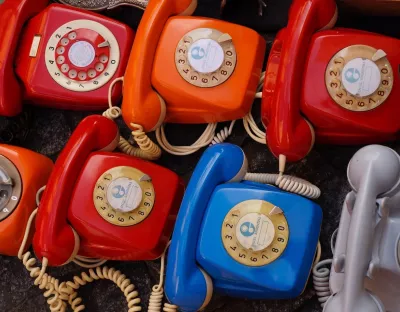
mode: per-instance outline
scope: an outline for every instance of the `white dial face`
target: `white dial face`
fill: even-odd
[[[110,183],[107,190],[107,199],[110,205],[115,209],[124,212],[130,212],[138,208],[142,200],[142,190],[139,184],[135,180],[125,177],[120,177]]]
[[[103,173],[96,183],[93,193],[93,201],[96,209],[103,219],[112,224],[119,226],[132,226],[141,222],[147,218],[153,209],[155,202],[155,193],[153,185],[149,176],[137,169],[132,167],[121,166],[112,168]]]
[[[240,244],[246,249],[256,251],[261,251],[265,249],[270,246],[274,239],[275,233],[274,225],[270,219],[266,215],[258,213],[248,213],[240,219],[236,227],[236,236]]]
[[[222,225],[221,235],[223,244],[226,251],[233,259],[242,264],[249,266],[262,266],[273,262],[281,256],[287,246],[289,237],[289,231],[288,224],[282,209],[268,202],[260,200],[248,200],[237,204],[226,215]]]
[[[194,69],[200,73],[212,73],[219,69],[222,65],[224,61],[224,52],[220,44],[214,40],[210,39],[199,39],[191,45],[188,55],[188,59],[190,64]]]
[[[384,50],[364,45],[353,45],[345,48],[336,53],[329,62],[325,74],[325,81],[328,93],[335,102],[342,107],[351,111],[361,112],[375,109],[384,103],[391,93],[394,82],[393,70]]]
[[[178,44],[175,53],[175,63],[178,71],[182,78],[192,85],[203,88],[212,88],[220,85],[229,79],[233,73],[235,69],[237,61],[237,57],[235,48],[232,37],[228,33],[223,33],[215,29],[205,28],[199,28],[191,31],[184,36]]]
[[[342,81],[345,89],[351,94],[355,96],[362,97],[370,96],[377,90],[381,83],[381,76],[380,71],[377,65],[372,61],[368,59],[362,58],[355,58],[347,63],[344,67],[342,73]]]
[[[115,37],[110,30],[101,24],[90,20],[76,20],[65,24],[60,27],[53,33],[48,42],[46,47],[45,58],[46,65],[49,73],[58,84],[69,90],[80,92],[86,92],[95,90],[105,85],[114,75],[118,67],[120,60],[120,52],[118,43]]]

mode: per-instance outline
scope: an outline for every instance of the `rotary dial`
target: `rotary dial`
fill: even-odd
[[[132,226],[144,220],[150,213],[154,205],[155,199],[155,192],[150,177],[144,173],[134,168],[121,166],[113,168],[105,172],[97,181],[93,194],[93,198],[94,204],[99,214],[108,222],[120,226]]]
[[[187,33],[180,41],[176,49],[175,58],[176,67],[183,79],[195,86],[205,88],[218,86],[230,78],[235,68],[237,59],[236,55],[236,51],[230,35],[214,29],[204,28],[199,28]]]
[[[354,111],[367,111],[375,108],[382,104],[390,95],[393,85],[393,73],[392,68],[383,50],[378,50],[372,47],[363,45],[354,45],[341,50],[332,58],[327,67],[325,77],[327,89],[330,95],[335,102],[344,108]]]
[[[0,221],[6,219],[16,208],[19,202],[21,196],[22,190],[22,183],[20,175],[17,169],[13,163],[5,157],[0,155]]]
[[[63,25],[53,33],[48,42],[46,49],[45,59],[47,68],[49,73],[56,82],[67,89],[80,92],[85,92],[95,90],[106,84],[113,76],[118,68],[120,55],[119,46],[115,36],[104,26],[96,22],[88,20],[76,20]]]
[[[241,263],[248,266],[262,266],[270,263],[276,260],[283,252],[287,245],[289,237],[289,231],[287,222],[282,210],[278,207],[268,202],[260,200],[249,200],[240,203],[231,209],[224,219],[221,235],[225,249],[232,258]]]

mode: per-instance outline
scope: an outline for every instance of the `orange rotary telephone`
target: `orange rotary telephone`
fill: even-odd
[[[36,208],[36,195],[40,188],[46,185],[48,179],[53,168],[53,164],[51,160],[46,157],[31,151],[22,148],[0,144],[0,254],[12,256],[16,256],[24,236],[24,228],[32,211]]]
[[[264,88],[262,109],[263,121],[267,128],[266,139],[269,147],[275,156],[286,157],[288,161],[296,161],[305,157],[313,146],[314,141],[332,144],[367,144],[398,139],[400,126],[399,116],[400,112],[398,101],[400,94],[398,70],[400,62],[400,40],[362,31],[347,29],[318,30],[333,27],[336,17],[336,4],[334,0],[295,0],[291,7],[288,26],[279,33],[272,47],[268,62]]]
[[[115,148],[119,138],[118,126],[112,121],[102,116],[89,116],[79,124],[58,159],[45,190],[39,206],[33,243],[35,254],[41,260],[46,259],[49,266],[60,266],[75,259],[94,258],[121,260],[154,260],[162,255],[170,238],[184,189],[181,179],[174,173],[153,163],[122,154],[106,152]]]
[[[134,35],[133,31],[127,26],[121,23],[99,15],[63,5],[53,4],[47,7],[49,0],[6,0],[0,3],[0,28],[3,32],[0,44],[0,115],[11,116],[18,114],[21,110],[22,100],[40,105],[65,109],[88,110],[102,109],[106,107],[108,102],[107,98],[110,81],[115,76],[119,77],[124,73]],[[110,96],[117,101],[121,94],[121,90],[115,89]]]
[[[192,14],[196,7],[198,0],[151,0],[145,11],[138,29],[124,78],[122,113],[123,119],[132,129],[143,128],[145,132],[156,130],[165,122],[190,124],[197,123],[212,123],[243,118],[249,112],[255,96],[262,69],[266,44],[264,39],[254,31],[245,27],[218,20],[199,17],[182,16]]]

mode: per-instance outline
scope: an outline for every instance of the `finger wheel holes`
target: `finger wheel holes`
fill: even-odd
[[[217,86],[228,80],[235,70],[237,59],[236,51],[232,39],[229,34],[225,34],[215,29],[199,28],[187,33],[180,41],[177,46],[175,53],[175,63],[178,71],[182,78],[192,85],[203,88],[208,88]]]
[[[266,265],[278,259],[284,251],[288,243],[289,235],[289,230],[286,218],[283,213],[270,214],[277,207],[268,202],[260,200],[249,200],[240,203],[231,209],[226,216],[222,225],[221,235],[224,247],[227,252],[233,259],[242,264],[249,266],[261,266]]]
[[[393,85],[393,73],[391,65],[389,61],[385,56],[375,61],[371,60],[378,50],[372,47],[363,45],[354,45],[343,49],[334,55],[328,64],[325,75],[325,81],[327,90],[331,97],[337,104],[346,109],[353,111],[366,111],[374,109],[384,103],[392,91]]]
[[[120,52],[118,43],[115,37],[108,28],[96,22],[88,20],[75,20],[61,26],[53,33],[48,42],[46,47],[45,58],[46,66],[51,77],[60,85],[67,89],[80,92],[92,91],[101,87],[107,83],[113,76],[118,68],[120,57]]]

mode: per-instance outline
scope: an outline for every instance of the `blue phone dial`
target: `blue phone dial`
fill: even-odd
[[[247,160],[241,148],[230,144],[218,144],[207,149],[195,169],[185,194],[177,219],[168,256],[165,292],[169,301],[184,311],[197,311],[205,307],[210,300],[214,289],[220,293],[232,296],[256,299],[279,299],[296,297],[302,293],[308,280],[317,246],[322,219],[322,210],[318,205],[303,197],[282,191],[273,186],[251,182],[241,182],[247,170]]]

